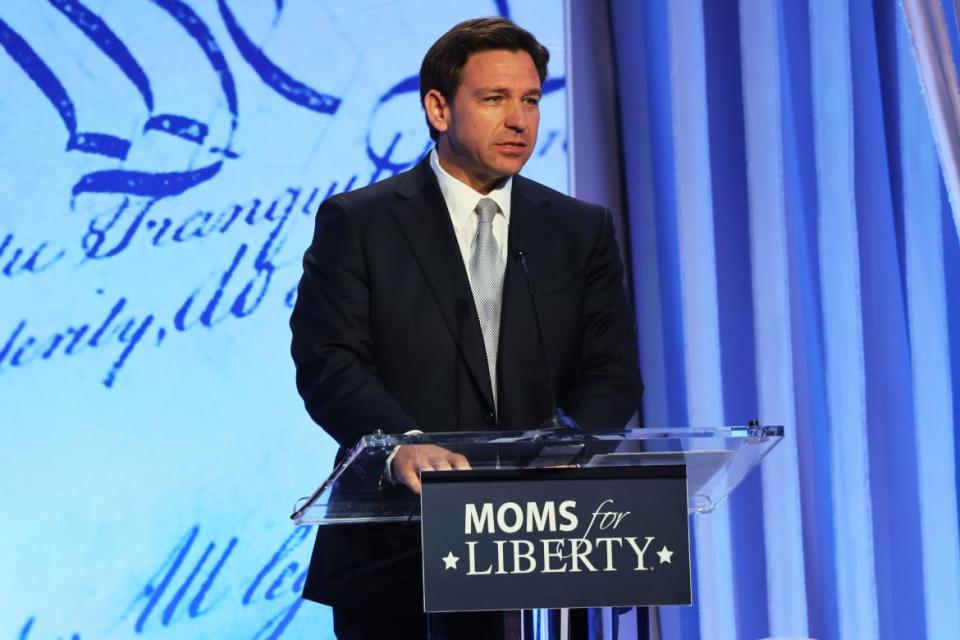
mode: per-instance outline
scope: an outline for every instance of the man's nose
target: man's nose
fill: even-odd
[[[527,115],[523,103],[519,102],[512,102],[505,119],[505,125],[506,127],[519,133],[527,129],[528,125]]]

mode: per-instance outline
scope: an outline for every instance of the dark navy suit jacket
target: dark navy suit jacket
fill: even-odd
[[[586,429],[622,428],[638,408],[641,392],[635,326],[623,285],[623,271],[609,210],[584,203],[519,176],[514,176],[498,362],[498,421],[494,417],[492,394],[481,332],[465,267],[436,177],[426,159],[410,170],[365,188],[331,197],[320,206],[291,322],[298,389],[312,418],[345,448],[378,428],[387,433],[534,428],[552,416],[551,396],[528,288],[517,253],[524,252],[543,330],[558,406]],[[418,527],[321,526],[304,592],[305,597],[334,605],[363,606],[405,590],[417,592],[420,576]]]

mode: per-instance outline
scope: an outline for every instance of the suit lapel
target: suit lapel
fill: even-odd
[[[443,317],[474,381],[480,389],[492,410],[493,405],[492,394],[482,334],[465,268],[445,203],[427,158],[411,171],[397,189],[398,200],[394,208],[394,214],[412,250]]]
[[[536,226],[532,218],[538,215],[535,205],[521,192],[515,178],[511,203],[511,217],[508,238],[508,256],[504,280],[500,348],[501,357],[497,359],[501,364],[510,365],[505,361],[514,351],[510,340],[518,338],[530,320],[530,303],[525,274],[517,257],[520,252],[529,255],[529,248],[533,243],[533,230]]]
[[[516,257],[517,253],[522,251],[529,256],[531,252],[536,252],[538,244],[536,234],[543,231],[544,227],[541,223],[543,201],[530,197],[523,178],[516,176],[513,183],[511,202],[511,216],[508,240],[509,258],[509,263],[517,263]],[[520,264],[515,264],[514,268],[519,268]],[[524,293],[526,296],[526,288],[524,284]]]
[[[531,198],[522,178],[516,177],[514,181],[511,204],[511,215],[508,244],[508,253],[503,292],[503,305],[498,363],[501,369],[500,383],[516,384],[522,376],[531,376],[535,379],[546,379],[543,371],[541,348],[531,305],[527,279],[517,255],[521,251],[526,255],[532,283],[535,288],[537,273],[544,268],[545,255],[540,252],[543,240],[537,236],[550,226],[544,222],[544,201]],[[523,406],[529,406],[539,400],[529,396],[530,387],[523,387]],[[549,414],[549,401],[545,396],[542,412],[544,420]],[[516,420],[517,416],[505,415],[506,420]],[[511,395],[503,392],[500,397],[507,400]]]

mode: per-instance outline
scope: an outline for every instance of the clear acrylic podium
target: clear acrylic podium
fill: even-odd
[[[613,431],[536,430],[530,431],[451,432],[419,435],[387,435],[378,433],[363,437],[312,495],[300,500],[291,517],[296,524],[331,525],[420,521],[420,499],[413,492],[391,484],[385,476],[387,458],[399,445],[434,444],[463,455],[473,469],[517,470],[543,468],[580,468],[684,465],[687,477],[687,505],[689,513],[709,513],[729,495],[783,437],[783,426],[763,426],[752,423],[746,426],[712,428],[632,429]],[[559,628],[544,632],[541,625],[541,637],[562,638]]]

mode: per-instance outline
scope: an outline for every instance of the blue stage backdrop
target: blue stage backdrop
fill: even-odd
[[[787,436],[753,475],[714,513],[693,517],[695,606],[663,608],[660,619],[664,639],[674,640],[813,638],[820,640],[956,640],[960,635],[960,539],[958,532],[958,479],[960,399],[960,175],[948,159],[960,157],[956,116],[935,98],[957,94],[956,60],[960,60],[955,3],[950,0],[648,1],[610,0],[611,38],[615,45],[632,262],[648,425],[742,424],[751,418],[785,425]],[[574,38],[571,51],[591,50]],[[574,108],[576,137],[584,132]],[[570,80],[579,101],[577,75]]]
[[[506,14],[535,32],[553,53],[543,106],[540,144],[524,173],[563,191],[567,188],[563,10],[561,0],[447,2],[439,1],[177,0],[134,1],[13,0],[0,5],[0,502],[0,638],[321,638],[330,633],[329,610],[299,599],[313,531],[287,519],[297,498],[313,489],[331,469],[334,442],[309,420],[295,391],[287,322],[315,210],[324,197],[390,176],[422,157],[430,144],[418,99],[417,71],[426,48],[455,22],[479,15]]]

